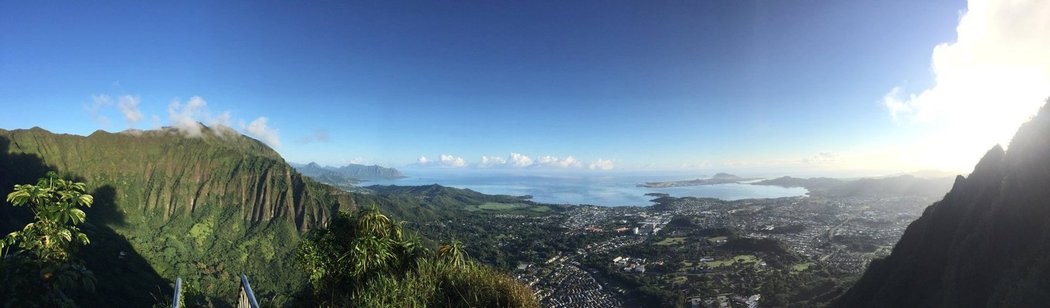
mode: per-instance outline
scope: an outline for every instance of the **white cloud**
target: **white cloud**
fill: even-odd
[[[257,138],[274,147],[280,147],[281,145],[279,138],[279,133],[277,129],[268,126],[268,117],[259,117],[249,123],[247,126],[243,128],[249,135]]]
[[[214,134],[221,137],[236,136],[240,134],[232,127],[233,117],[230,111],[225,111],[213,117],[208,109],[208,102],[199,96],[194,96],[184,103],[177,99],[172,100],[169,104],[167,110],[170,126],[189,137],[200,137],[205,128],[200,123],[205,123],[212,128]],[[101,114],[104,108],[115,106],[132,128],[147,117],[140,109],[142,101],[139,96],[131,95],[122,95],[115,100],[108,94],[92,95],[92,101],[90,105],[85,104],[84,108],[91,116],[97,122],[104,128],[109,124],[109,119]],[[255,137],[274,147],[281,147],[279,132],[276,128],[270,126],[268,117],[259,117],[247,124],[242,120],[237,121],[245,134]],[[161,128],[161,118],[157,115],[148,115],[153,128],[157,129]],[[320,131],[313,136],[314,141],[327,140],[327,132]]]
[[[464,167],[467,165],[466,161],[462,158],[451,155],[445,154],[440,155],[440,160],[443,165],[453,167]]]
[[[505,158],[496,156],[482,156],[481,161],[479,166],[484,167],[502,166],[507,164],[507,160]]]
[[[107,95],[92,95],[92,104],[90,105],[84,104],[83,108],[96,123],[103,128],[107,128],[109,126],[110,122],[109,118],[99,113],[103,107],[110,106],[113,104],[111,97]]]
[[[232,117],[230,111],[225,111],[218,116],[213,118],[208,118],[208,126],[224,126],[228,127],[231,126],[230,122]]]
[[[609,170],[614,168],[614,164],[612,160],[600,159],[599,159],[589,164],[588,168],[592,170]]]
[[[1050,95],[1050,57],[1046,56],[1050,46],[1050,1],[1033,0],[1000,1],[982,0],[971,0],[956,29],[956,41],[939,44],[932,51],[931,68],[935,78],[935,85],[916,94],[910,92],[902,99],[903,90],[898,87],[893,89],[883,98],[883,102],[893,118],[902,124],[930,128],[934,133],[928,139],[936,150],[928,156],[942,163],[946,155],[962,152],[982,152],[996,143],[1006,144],[1021,123],[1034,114]],[[972,166],[976,159],[968,158],[953,163]]]
[[[117,107],[127,121],[129,127],[134,127],[136,123],[137,123],[143,119],[143,115],[138,106],[141,100],[138,96],[125,95],[118,98]]]
[[[182,104],[178,99],[174,100],[169,104],[168,111],[170,125],[179,131],[191,137],[200,137],[202,128],[198,122],[198,118],[202,117],[207,103],[204,99],[198,96],[193,96],[186,104]]]
[[[527,156],[517,153],[511,153],[509,164],[514,167],[527,167],[533,165],[532,159]]]
[[[572,156],[568,156],[563,159],[556,157],[547,155],[549,156],[543,156],[539,158],[539,164],[543,166],[559,167],[566,168],[574,167],[578,167],[582,166],[582,162],[578,160]]]
[[[351,165],[352,164],[367,164],[368,162],[368,160],[366,158],[362,157],[356,157],[350,160]]]
[[[212,132],[218,136],[233,136],[237,134],[232,127],[233,117],[230,111],[225,111],[216,116],[212,116],[209,110],[207,101],[198,96],[193,96],[187,102],[183,103],[177,99],[173,100],[168,107],[169,125],[190,137],[200,137],[203,131],[201,123],[205,123],[212,128]],[[274,147],[280,147],[278,130],[269,126],[267,117],[260,117],[247,124],[242,120],[238,120],[241,128],[247,134],[257,138]],[[152,116],[155,122],[158,117]]]
[[[418,164],[422,165],[426,165],[431,162],[426,156],[420,156],[417,160]]]
[[[835,162],[839,160],[838,155],[830,152],[821,152],[811,157],[805,158],[801,160],[802,163],[817,164],[821,164]]]
[[[883,104],[889,109],[891,116],[895,121],[899,120],[899,115],[911,113],[912,109],[909,105],[907,101],[903,101],[898,98],[902,89],[899,87],[895,87],[883,97]],[[914,100],[915,97],[913,93],[910,97],[909,101]]]

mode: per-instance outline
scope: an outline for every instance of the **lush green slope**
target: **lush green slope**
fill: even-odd
[[[365,187],[398,204],[406,205],[411,204],[413,208],[419,207],[431,210],[435,209],[458,210],[464,209],[464,205],[479,205],[487,203],[532,203],[527,196],[488,195],[468,189],[463,189],[434,185],[414,186],[376,185]]]
[[[1015,136],[1008,151],[996,146],[983,157],[968,178],[958,177],[951,191],[940,201],[928,207],[921,218],[911,224],[888,258],[874,261],[856,285],[834,303],[839,307],[1043,307],[1050,301],[1050,213],[1050,115],[1050,108],[1044,107],[1035,118],[1021,127]]]
[[[352,215],[348,212],[340,213],[328,227],[312,231],[301,244],[299,254],[304,269],[310,272],[310,287],[294,304],[298,306],[382,307],[537,307],[537,302],[529,287],[484,265],[474,263],[458,241],[448,242],[434,250],[427,248],[414,233],[402,229],[402,225],[372,208]]]
[[[89,136],[62,135],[35,128],[28,130],[0,131],[0,192],[6,194],[15,183],[28,183],[50,168],[85,181],[99,202],[88,214],[96,244],[84,250],[90,265],[107,267],[99,275],[103,291],[129,293],[127,297],[113,296],[102,299],[141,305],[150,292],[161,294],[168,290],[166,283],[157,279],[173,280],[177,276],[182,276],[189,290],[225,300],[235,299],[238,273],[246,273],[252,278],[253,286],[264,295],[273,292],[287,294],[298,288],[306,279],[294,268],[293,251],[301,232],[322,225],[338,210],[354,208],[354,197],[305,178],[296,172],[275,152],[258,141],[233,133],[207,129],[199,137],[187,137],[173,130],[113,133],[97,132]],[[24,222],[24,214],[4,207],[0,224],[6,232]],[[117,256],[123,250],[125,257]]]

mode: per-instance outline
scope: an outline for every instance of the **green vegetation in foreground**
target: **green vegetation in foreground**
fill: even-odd
[[[0,273],[3,283],[0,293],[6,307],[31,306],[71,306],[76,305],[70,295],[80,291],[94,292],[95,277],[75,255],[78,246],[90,244],[89,237],[77,227],[86,221],[86,213],[79,207],[90,207],[95,199],[85,191],[85,184],[59,178],[57,173],[49,172],[45,178],[41,178],[36,185],[15,185],[14,191],[7,195],[6,201],[17,207],[29,207],[33,214],[33,221],[25,225],[22,230],[11,232],[0,241]]]
[[[406,234],[399,223],[390,219],[373,207],[354,217],[347,213],[339,213],[328,228],[312,231],[299,246],[298,255],[301,266],[307,271],[310,281],[309,290],[296,305],[311,306],[378,307],[537,307],[538,303],[528,287],[488,267],[470,261],[459,242],[454,240],[433,252],[425,247],[418,236]]]
[[[259,298],[287,298],[305,285],[306,277],[295,271],[294,253],[302,232],[323,225],[337,210],[355,208],[356,196],[313,181],[298,174],[275,152],[258,141],[216,128],[203,128],[200,137],[188,137],[173,129],[111,133],[99,131],[87,136],[55,134],[39,128],[25,130],[0,130],[0,194],[10,193],[11,186],[30,182],[50,171],[86,184],[84,189],[95,198],[95,204],[85,211],[92,219],[82,227],[92,241],[80,254],[87,267],[96,271],[98,293],[110,295],[104,298],[89,297],[76,303],[85,306],[146,306],[171,295],[171,281],[181,276],[188,302],[227,306],[236,298],[238,274],[248,274]],[[30,216],[24,208],[0,207],[0,231],[9,232],[24,225],[23,217]]]

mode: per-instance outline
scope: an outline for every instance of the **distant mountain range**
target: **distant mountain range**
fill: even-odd
[[[305,164],[290,163],[291,166],[304,175],[312,178],[317,181],[343,188],[347,188],[363,181],[405,178],[404,175],[396,169],[392,168],[387,168],[376,165],[370,165],[350,164],[340,167],[322,166],[313,162]]]
[[[917,196],[940,197],[950,189],[954,179],[950,177],[923,178],[910,175],[901,175],[882,178],[842,179],[821,177],[815,178],[796,178],[788,176],[755,182],[754,185],[768,185],[786,187],[802,187],[807,189],[812,196],[841,197],[876,196]]]
[[[718,173],[708,179],[700,179],[677,181],[653,182],[649,182],[637,185],[638,187],[655,188],[682,187],[705,185],[728,184],[731,183],[738,183],[744,181],[754,180],[757,178],[745,178],[726,173]]]
[[[1038,115],[1019,129],[1007,150],[997,146],[988,151],[968,177],[957,176],[950,192],[940,201],[928,207],[920,218],[910,225],[887,258],[873,261],[867,270],[854,286],[833,303],[833,307],[1046,307],[1050,300],[1050,187],[1050,110],[1044,106]]]

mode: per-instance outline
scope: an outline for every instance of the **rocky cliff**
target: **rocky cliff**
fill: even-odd
[[[1006,151],[997,145],[988,151],[968,177],[958,176],[951,191],[940,201],[928,207],[920,218],[909,226],[901,239],[887,258],[873,262],[859,281],[846,293],[834,302],[834,307],[1045,307],[1050,300],[1050,186],[1050,108],[1044,107],[1035,118],[1021,127]]]
[[[55,134],[39,128],[26,130],[0,130],[0,181],[5,186],[0,191],[9,191],[12,184],[33,182],[31,178],[42,170],[58,170],[61,174],[81,179],[96,196],[97,206],[89,211],[89,222],[114,230],[166,280],[181,276],[194,289],[205,295],[223,298],[234,298],[238,273],[248,273],[253,279],[253,285],[262,290],[290,290],[302,280],[293,267],[292,252],[300,234],[304,231],[324,223],[338,210],[356,206],[351,195],[308,179],[296,172],[274,151],[258,141],[225,129],[206,129],[198,136],[189,136],[172,129],[110,133],[99,131],[87,136]],[[15,223],[14,214],[4,217],[7,224]]]

